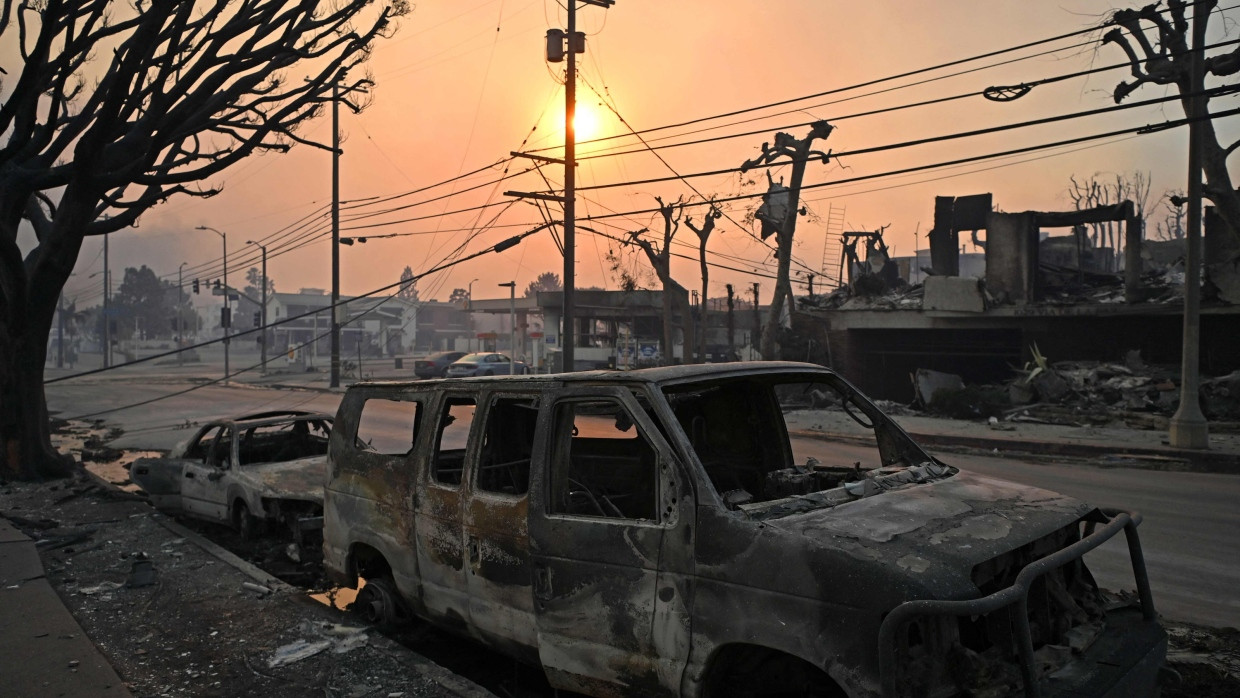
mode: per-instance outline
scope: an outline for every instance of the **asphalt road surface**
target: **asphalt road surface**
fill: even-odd
[[[1240,493],[1240,476],[1166,472],[1125,468],[1102,468],[1083,463],[1050,464],[1007,455],[997,458],[955,454],[939,454],[945,462],[980,473],[1065,493],[1096,505],[1139,511],[1146,517],[1140,531],[1158,610],[1170,619],[1214,626],[1240,627],[1240,596],[1235,587],[1240,575]],[[167,449],[192,435],[195,424],[215,417],[278,409],[299,409],[334,413],[339,395],[307,390],[282,390],[244,386],[210,386],[147,404],[137,404],[188,388],[185,380],[134,377],[123,380],[81,379],[47,386],[49,408],[63,419],[90,415],[125,429],[125,434],[112,445],[122,448]],[[1102,585],[1109,588],[1132,588],[1132,577],[1125,545],[1118,538],[1085,558]],[[862,446],[820,443],[807,448],[824,448],[823,463],[865,461],[872,450]],[[129,405],[137,406],[112,413],[106,410]]]

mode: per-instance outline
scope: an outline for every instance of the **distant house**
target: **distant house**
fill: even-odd
[[[394,356],[412,352],[415,342],[420,303],[400,298],[342,297],[343,304],[336,310],[341,324],[340,350],[343,356]],[[312,364],[317,357],[330,355],[331,325],[330,295],[311,289],[303,289],[303,293],[275,293],[268,296],[268,325],[274,325],[270,331],[271,349]]]

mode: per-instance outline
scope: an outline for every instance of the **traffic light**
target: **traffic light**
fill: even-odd
[[[221,283],[220,279],[216,279],[214,280],[214,284],[213,286],[215,290],[221,289]]]
[[[192,290],[194,294],[200,294],[200,283],[198,279],[194,279],[192,282]]]
[[[231,328],[231,308],[225,307],[221,309],[221,328]]]
[[[262,314],[260,310],[254,311],[253,320],[254,327],[258,328],[262,326],[261,316]]]

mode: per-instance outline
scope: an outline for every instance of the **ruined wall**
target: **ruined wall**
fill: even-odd
[[[986,282],[989,292],[1001,301],[1006,299],[1019,305],[1038,299],[1037,271],[1038,267],[1038,230],[1036,214],[1029,212],[1017,213],[991,213],[988,219],[986,254]]]

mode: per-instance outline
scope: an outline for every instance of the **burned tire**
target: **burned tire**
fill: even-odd
[[[844,694],[828,675],[812,665],[795,657],[774,652],[748,652],[735,655],[709,680],[705,695],[711,698],[843,698]]]
[[[367,623],[379,629],[390,629],[405,624],[407,617],[399,600],[399,595],[393,580],[389,576],[365,580],[365,585],[359,590],[355,600],[350,606],[350,610]]]
[[[239,500],[234,506],[233,521],[234,527],[243,541],[252,541],[258,538],[263,534],[265,527],[265,521],[251,514],[246,504]]]

